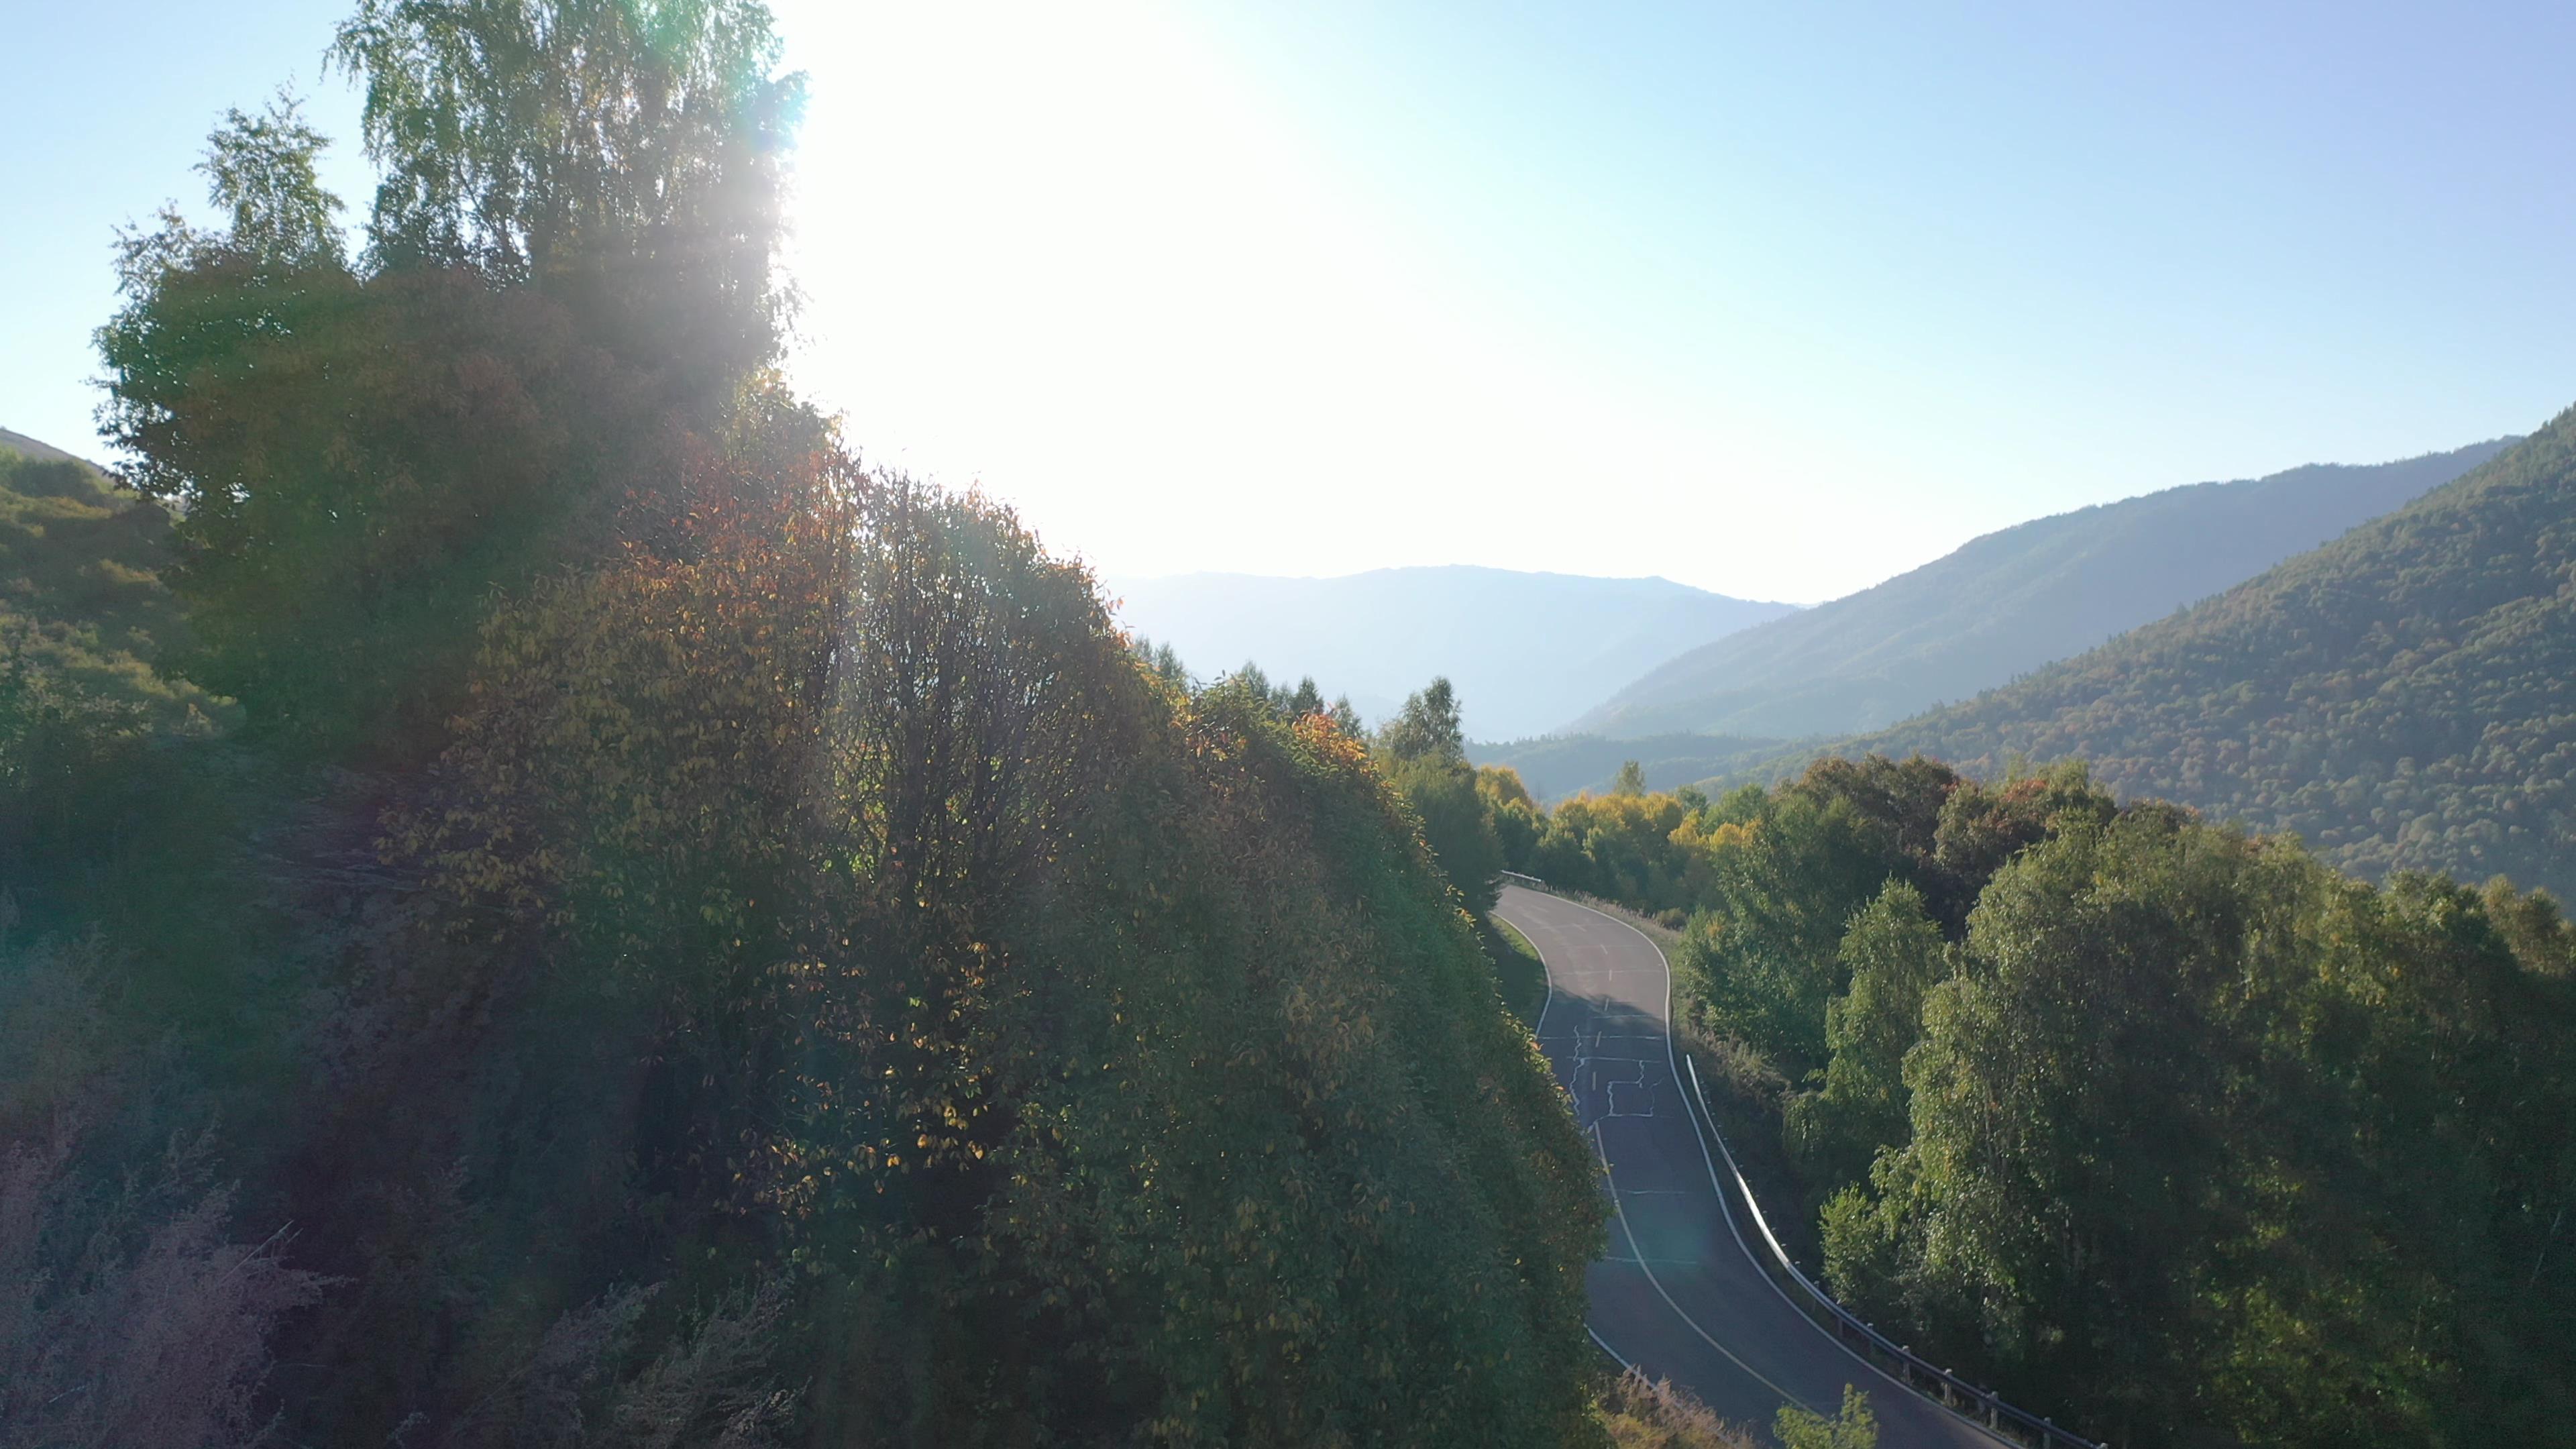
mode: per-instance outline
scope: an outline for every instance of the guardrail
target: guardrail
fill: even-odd
[[[1844,1308],[1799,1269],[1771,1229],[1717,1125],[1694,1063],[1685,1053],[1684,1060],[1696,1099],[1739,1195],[1776,1263],[1826,1317],[1826,1325],[1838,1340],[1900,1383],[1997,1433],[2038,1449],[2109,1449],[2108,1443],[2099,1443],[2017,1407],[1920,1357]]]
[[[1997,1434],[2036,1449],[2111,1449],[2107,1443],[2099,1443],[2017,1407],[1920,1357],[1845,1309],[1797,1267],[1775,1235],[1724,1138],[1698,1076],[1695,1063],[1685,1051],[1683,1059],[1700,1112],[1707,1123],[1738,1194],[1776,1264],[1824,1317],[1819,1325],[1846,1348],[1902,1385]],[[1502,878],[1553,894],[1566,894],[1537,877],[1503,870]]]

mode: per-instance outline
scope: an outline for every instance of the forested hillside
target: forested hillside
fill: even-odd
[[[1054,558],[1005,510],[870,467],[778,378],[777,183],[801,94],[758,7],[517,1],[457,8],[368,0],[333,52],[367,87],[366,145],[383,178],[355,258],[316,179],[317,137],[287,103],[226,120],[206,157],[221,227],[166,220],[122,250],[123,307],[102,332],[112,430],[149,502],[107,493],[73,464],[12,465],[5,519],[20,627],[0,701],[0,1212],[0,1445],[1579,1444],[1595,1436],[1582,1272],[1603,1241],[1591,1161],[1408,801],[1473,779],[1445,745],[1393,783],[1344,724],[1236,681],[1192,692],[1137,659],[1083,569]]]
[[[1510,867],[1660,914],[1680,932],[1674,1005],[1742,1157],[1755,1162],[1775,1221],[1841,1299],[1904,1342],[2087,1435],[2124,1446],[2570,1443],[2576,1405],[2576,1138],[2576,935],[2547,896],[2402,874],[2377,887],[2331,870],[2285,837],[2259,838],[2155,801],[2122,805],[2074,766],[1982,784],[1931,760],[1828,759],[1774,790],[1620,792],[1535,811],[1502,771],[1482,781]]]
[[[207,731],[231,713],[200,687],[155,671],[151,662],[160,652],[185,645],[189,634],[182,609],[157,576],[170,553],[169,515],[131,493],[120,493],[89,464],[14,433],[0,450],[0,695],[10,700],[0,728],[20,737],[50,731],[123,739],[154,730],[178,734]],[[26,768],[22,757],[0,759],[0,772]]]
[[[1340,578],[1282,578],[1217,573],[1110,581],[1122,624],[1176,650],[1197,667],[1231,670],[1247,659],[1274,677],[1328,679],[1371,722],[1388,718],[1405,695],[1435,675],[1451,679],[1467,709],[1463,725],[1471,739],[1498,740],[1531,736],[1560,724],[1573,710],[1679,652],[1794,611],[1789,605],[1738,600],[1656,578],[1612,579],[1470,567],[1384,569]]]
[[[1998,772],[2011,760],[2087,759],[2099,783],[2122,795],[2165,797],[2267,831],[2295,831],[2326,861],[2373,878],[2396,869],[2442,870],[2472,882],[2500,873],[2576,900],[2576,505],[2576,412],[2465,477],[2197,607],[1974,700],[1835,748],[1899,754],[1919,751],[1974,771]]]
[[[2509,439],[2382,465],[2304,467],[2254,480],[2183,487],[2037,520],[1978,538],[1937,561],[1850,596],[1746,630],[1664,662],[1564,727],[1566,733],[1634,737],[1684,732],[1761,737],[1839,736],[1877,729],[1945,702],[1963,700],[2213,595],[2458,477],[2502,451]]]
[[[1472,743],[1468,750],[1476,765],[1511,768],[1536,799],[1550,803],[1586,790],[1605,794],[1625,763],[1636,762],[1648,788],[1667,790],[1777,758],[1786,743],[1778,740],[1715,735],[1673,734],[1620,740],[1596,735],[1549,736],[1501,743]]]

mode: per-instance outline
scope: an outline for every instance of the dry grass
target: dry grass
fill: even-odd
[[[1756,1449],[1760,1442],[1746,1430],[1723,1421],[1693,1397],[1665,1381],[1650,1381],[1633,1369],[1613,1380],[1600,1396],[1597,1417],[1616,1449]]]

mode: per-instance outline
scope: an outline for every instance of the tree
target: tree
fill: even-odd
[[[2403,877],[2384,892],[2328,873],[2290,843],[2262,842],[2149,805],[2102,826],[2083,822],[2017,856],[1982,893],[1956,971],[1923,996],[1923,1038],[1904,1059],[1912,1138],[1825,1210],[1826,1272],[1846,1300],[1914,1323],[1918,1341],[1988,1367],[2011,1391],[2064,1405],[2141,1443],[2188,1442],[2203,1424],[2245,1442],[2516,1441],[2540,1432],[2564,1312],[2538,1309],[2548,1214],[2576,1167],[2551,1116],[2565,1111],[2564,982],[2529,970],[2480,896],[2443,882]],[[2202,1385],[2188,1405],[2172,1403],[2173,1382]]]
[[[1487,766],[1476,769],[1476,790],[1492,825],[1504,868],[1527,873],[1533,868],[1532,857],[1546,819],[1533,800],[1517,771],[1507,766]]]
[[[207,156],[197,169],[207,177],[214,204],[231,215],[226,244],[267,267],[289,272],[310,268],[345,268],[345,253],[337,217],[342,202],[320,184],[315,160],[329,141],[302,121],[298,100],[284,92],[258,118],[233,108],[209,140]]]
[[[1474,772],[1462,763],[1432,758],[1390,763],[1388,779],[1421,821],[1422,836],[1444,876],[1456,887],[1468,909],[1480,915],[1491,910],[1499,896],[1500,874],[1506,862],[1494,819],[1478,789]]]
[[[1399,713],[1378,730],[1377,750],[1385,775],[1420,820],[1423,837],[1439,867],[1475,914],[1489,912],[1499,896],[1505,849],[1472,767],[1467,763],[1458,703],[1448,679],[1440,677],[1407,698]]]
[[[1396,716],[1385,723],[1379,731],[1379,748],[1397,765],[1429,760],[1454,766],[1465,762],[1464,740],[1459,707],[1451,683],[1444,677],[1435,677],[1426,688],[1409,696]]]
[[[131,481],[178,512],[173,587],[191,607],[198,640],[181,668],[200,684],[243,700],[253,733],[384,762],[433,754],[490,595],[669,529],[693,502],[670,489],[692,451],[722,451],[744,432],[780,427],[814,441],[822,424],[748,381],[776,356],[783,295],[769,273],[777,241],[777,169],[801,82],[771,75],[777,48],[764,10],[726,0],[501,0],[372,0],[341,30],[335,59],[367,83],[367,151],[387,172],[375,200],[366,266],[351,270],[313,160],[325,143],[284,99],[257,118],[233,111],[200,166],[231,226],[201,233],[172,215],[120,247],[121,309],[99,336],[109,376],[108,433],[140,459]]]
[[[1826,1007],[1825,1040],[1830,1055],[1821,1089],[1790,1098],[1785,1137],[1805,1166],[1811,1195],[1820,1196],[1866,1179],[1871,1160],[1880,1149],[1903,1146],[1909,1135],[1908,1099],[1902,1073],[1905,1055],[1920,1035],[1923,995],[1946,973],[1945,946],[1938,926],[1926,916],[1920,891],[1904,881],[1894,881],[1853,917],[1835,953],[1848,988]]]
[[[777,207],[784,157],[803,104],[803,76],[775,73],[780,47],[764,7],[746,0],[365,0],[331,48],[335,63],[365,83],[365,146],[382,172],[370,220],[371,253],[381,266],[468,266],[503,282],[528,282],[562,299],[620,354],[672,365],[665,374],[693,410],[722,405],[735,380],[776,355],[786,300],[771,271],[782,235]]]
[[[676,1258],[701,1280],[764,1270],[763,1242],[824,1268],[799,1310],[820,1323],[900,1315],[927,1328],[888,1340],[814,1330],[777,1350],[818,1388],[817,1434],[917,1423],[925,1443],[971,1439],[993,1422],[1049,1425],[1058,1437],[1301,1443],[1392,1402],[1429,1438],[1555,1444],[1582,1410],[1581,1265],[1598,1247],[1583,1151],[1522,1035],[1500,1011],[1475,937],[1358,743],[1315,714],[1286,720],[1242,677],[1183,697],[1140,672],[1079,570],[1048,559],[1006,514],[842,463],[768,488],[708,486],[686,548],[547,583],[493,618],[463,731],[404,841],[465,921],[515,923],[508,949],[458,966],[522,1021],[523,1052],[565,1036],[585,1043],[506,1066],[538,1099],[597,1099],[528,1160],[492,1161],[518,1213],[613,1218],[632,1171],[656,1191],[648,1261]],[[1467,1107],[1433,1102],[1420,1081],[1489,1080],[1500,1095]],[[1393,1204],[1472,1201],[1480,1229]],[[1347,1302],[1408,1305],[1359,1322]]]
[[[1186,667],[1170,644],[1155,645],[1148,637],[1137,635],[1129,640],[1129,649],[1139,665],[1169,689],[1185,693],[1193,686]]]

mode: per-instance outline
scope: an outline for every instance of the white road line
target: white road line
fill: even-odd
[[[1859,1353],[1837,1336],[1826,1332],[1811,1319],[1785,1292],[1753,1253],[1736,1225],[1732,1208],[1726,1197],[1726,1191],[1717,1174],[1705,1137],[1701,1133],[1697,1114],[1690,1109],[1687,1094],[1684,1098],[1685,1116],[1691,1120],[1695,1136],[1699,1141],[1704,1161],[1712,1187],[1719,1199],[1722,1213],[1730,1232],[1744,1256],[1754,1264],[1757,1275],[1803,1323],[1854,1361],[1907,1396],[1920,1401],[1940,1410],[1959,1422],[1999,1443],[2012,1444],[1984,1425],[1935,1400],[1897,1379]],[[1670,964],[1657,943],[1632,924],[1618,917],[1576,901],[1567,900],[1566,903],[1600,916],[1629,930],[1645,942],[1665,968],[1666,985],[1665,1016],[1666,1030],[1665,1034],[1668,1060],[1672,1062],[1676,1077],[1679,1078],[1678,1063],[1671,1055],[1673,1050],[1670,1032],[1671,973]],[[1709,1336],[1693,1321],[1690,1326],[1704,1338]],[[1685,1321],[1690,1321],[1687,1314],[1683,1314]],[[1661,1292],[1661,1284],[1657,1283],[1657,1289]],[[1604,1161],[1606,1173],[1607,1164],[1605,1155]],[[1652,1275],[1649,1269],[1648,1274],[1651,1281]],[[1681,1311],[1676,1305],[1677,1314]]]
[[[1623,1235],[1627,1237],[1642,1273],[1675,1314],[1713,1349],[1759,1383],[1790,1402],[1813,1412],[1812,1404],[1766,1377],[1712,1336],[1685,1311],[1666,1289],[1646,1260],[1618,1201],[1615,1179],[1596,1125],[1594,1136],[1605,1174],[1612,1179],[1614,1208]]]
[[[1611,1187],[1611,1202],[1622,1233],[1627,1239],[1642,1273],[1667,1305],[1693,1332],[1728,1361],[1785,1400],[1811,1410],[1815,1407],[1800,1396],[1785,1389],[1754,1369],[1716,1339],[1683,1309],[1664,1286],[1648,1264],[1620,1203],[1615,1177],[1596,1121],[1592,1129],[1597,1158],[1601,1162],[1605,1181]],[[1529,937],[1533,948],[1539,952],[1543,967],[1550,975],[1551,1003],[1553,999],[1553,970],[1548,965],[1544,951],[1538,947],[1535,937]],[[1666,1020],[1669,1021],[1670,999],[1670,970],[1667,962],[1666,977]],[[1587,1330],[1607,1352],[1608,1346],[1587,1322]],[[1665,1034],[1669,1067],[1672,1059],[1670,1037],[1668,1028]],[[1621,1359],[1623,1367],[1630,1366],[1625,1359]],[[1737,1240],[1741,1252],[1742,1244],[1739,1234]],[[1651,938],[1647,938],[1649,946],[1654,947]],[[1685,1102],[1685,1116],[1690,1115]],[[1799,1321],[1806,1322],[1802,1313]],[[1693,1124],[1696,1133],[1697,1127],[1695,1118]],[[1662,959],[1658,948],[1657,959]],[[1612,1356],[1619,1359],[1614,1350]]]

